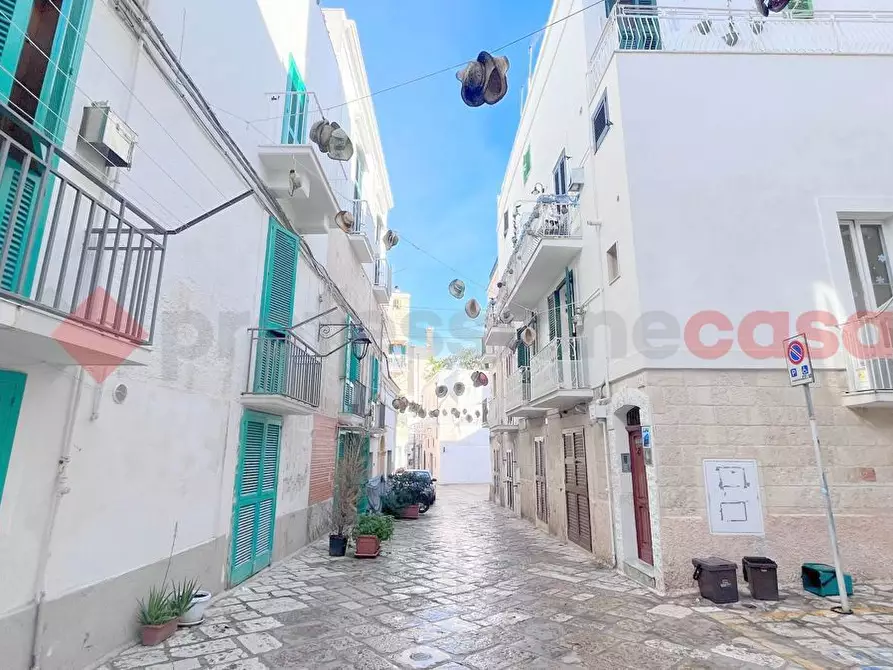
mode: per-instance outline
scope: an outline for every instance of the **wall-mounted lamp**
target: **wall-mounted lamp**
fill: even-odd
[[[369,346],[371,341],[364,327],[347,324],[320,324],[319,329],[319,334],[321,338],[328,339],[350,328],[350,334],[346,342],[321,357],[325,358],[339,351],[348,345],[351,345],[353,355],[357,360],[361,360],[367,355]]]

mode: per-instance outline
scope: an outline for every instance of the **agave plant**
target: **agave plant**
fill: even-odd
[[[140,624],[146,626],[153,626],[162,625],[170,621],[178,616],[173,605],[171,593],[167,587],[153,587],[150,588],[149,594],[147,599],[138,601],[139,607],[139,611],[138,615]]]
[[[171,606],[177,617],[182,616],[190,607],[199,587],[198,581],[194,579],[184,580],[179,583],[172,583],[170,593],[170,598]]]

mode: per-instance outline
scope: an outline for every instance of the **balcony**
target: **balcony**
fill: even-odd
[[[384,403],[379,402],[374,404],[371,414],[371,421],[370,430],[371,434],[378,436],[382,435],[387,431],[386,418],[386,407]]]
[[[539,197],[525,217],[518,240],[501,279],[494,308],[494,313],[500,316],[505,308],[516,313],[538,303],[547,292],[554,287],[555,280],[582,250],[582,219],[577,199],[573,196],[546,196]]]
[[[384,305],[389,304],[392,291],[392,271],[390,265],[386,259],[382,258],[375,261],[374,271],[373,292],[379,304]]]
[[[267,95],[270,102],[269,118],[252,125],[268,143],[257,146],[261,167],[261,175],[299,232],[305,234],[327,233],[333,224],[335,215],[340,211],[339,194],[353,192],[353,184],[348,171],[349,163],[331,159],[309,140],[309,132],[314,123],[324,118],[349,128],[342,115],[343,110],[337,109],[325,115],[315,94],[311,92],[280,92]],[[290,119],[290,132],[283,132],[283,110]],[[286,104],[290,96],[295,96],[291,104]]]
[[[507,418],[541,416],[546,410],[531,406],[531,367],[524,366],[519,368],[507,377],[505,385],[505,413]]]
[[[344,379],[344,385],[342,402],[342,406],[339,415],[339,423],[344,426],[358,428],[363,427],[365,422],[367,407],[368,391],[365,385],[356,380]]]
[[[581,337],[560,337],[551,341],[531,359],[530,369],[531,373],[530,403],[532,407],[543,409],[566,409],[582,402],[589,402],[592,398],[592,390],[588,385],[586,365],[586,339]]]
[[[847,359],[848,393],[844,394],[843,402],[847,407],[893,407],[893,314],[888,309],[880,313],[848,322],[843,329],[844,352]]]
[[[756,10],[708,9],[632,6],[617,3],[590,59],[587,77],[587,85],[590,101],[597,95],[601,82],[615,53],[643,51],[681,53],[798,55],[888,55],[893,53],[893,11],[837,11],[831,12],[807,11],[786,11],[764,19]]]
[[[487,311],[485,321],[485,331],[483,341],[485,347],[506,347],[516,336],[516,330],[510,321],[506,322],[501,319],[499,313],[495,310],[495,305],[491,305]]]
[[[280,415],[310,415],[319,407],[321,392],[322,359],[297,337],[289,333],[253,328],[249,329],[250,341],[248,382],[241,398],[242,405],[254,410]]]
[[[354,225],[348,236],[351,247],[360,263],[371,263],[376,255],[377,249],[373,242],[375,225],[373,216],[367,202],[363,200],[350,200],[350,209],[354,217]]]
[[[0,134],[0,190],[6,200],[0,225],[0,349],[19,359],[59,365],[108,366],[148,364],[157,320],[159,294],[169,232],[119,193],[95,177],[74,158],[4,107],[3,115],[20,127],[7,126]]]
[[[499,433],[512,432],[518,431],[519,427],[516,419],[508,417],[505,411],[506,399],[498,395],[493,395],[487,401],[486,415],[488,419],[488,426],[491,432]]]

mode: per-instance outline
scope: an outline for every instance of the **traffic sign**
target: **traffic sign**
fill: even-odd
[[[784,341],[786,361],[788,369],[789,380],[792,386],[813,383],[815,379],[807,340],[805,334],[799,334]]]

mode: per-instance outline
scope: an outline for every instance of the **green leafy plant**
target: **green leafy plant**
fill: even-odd
[[[425,491],[428,484],[412,472],[404,472],[393,475],[389,480],[390,490],[383,500],[383,509],[388,513],[398,514],[411,505],[419,503],[423,500]]]
[[[470,370],[482,367],[482,355],[479,348],[469,347],[465,347],[457,353],[442,357],[431,357],[427,362],[427,366],[425,374],[426,379],[430,381],[440,372],[447,369],[453,369],[457,368]]]
[[[146,626],[151,626],[162,625],[178,617],[173,605],[171,593],[167,587],[153,587],[149,591],[148,599],[139,599],[139,611],[138,615],[140,624]]]
[[[186,613],[190,607],[199,587],[198,581],[194,579],[184,580],[179,583],[172,583],[170,593],[170,600],[171,606],[177,617],[181,616]]]
[[[381,541],[387,541],[392,537],[394,528],[394,518],[388,515],[373,513],[366,513],[358,516],[352,530],[352,534],[354,539],[360,536],[367,535],[374,535]]]

